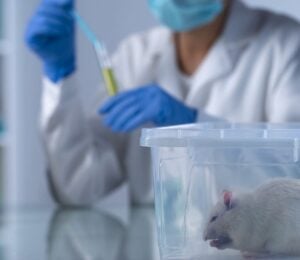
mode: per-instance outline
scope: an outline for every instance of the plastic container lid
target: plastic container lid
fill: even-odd
[[[143,129],[140,141],[141,146],[148,147],[181,147],[188,146],[211,145],[223,146],[224,145],[238,145],[257,146],[266,145],[270,146],[277,145],[298,145],[300,138],[300,123],[269,124],[267,123],[243,124],[217,123],[198,123],[200,124],[185,125],[157,128]]]

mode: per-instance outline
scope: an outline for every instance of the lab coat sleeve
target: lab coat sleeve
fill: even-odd
[[[267,108],[267,118],[269,122],[277,123],[284,122],[300,122],[300,51],[297,51],[290,60],[279,75],[279,77],[274,87],[271,92],[270,99],[268,103],[269,105]]]
[[[124,179],[124,174],[122,174],[122,167],[119,159],[117,150],[122,150],[121,142],[118,142],[118,138],[106,133],[104,127],[100,126],[101,122],[99,117],[95,116],[90,118],[86,117],[76,90],[77,85],[75,77],[73,76],[58,84],[54,84],[47,79],[44,78],[42,102],[41,122],[42,134],[48,158],[49,168],[49,177],[54,196],[58,202],[65,205],[80,206],[84,206],[92,204],[121,184]]]

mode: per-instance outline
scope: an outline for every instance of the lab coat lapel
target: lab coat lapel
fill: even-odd
[[[150,48],[151,52],[149,60],[145,59],[145,63],[139,68],[140,72],[135,74],[138,75],[134,82],[134,85],[144,85],[153,83],[157,84],[167,91],[170,94],[179,99],[182,99],[183,94],[180,85],[175,52],[175,47],[172,39],[173,35],[171,31],[167,28],[161,28],[160,35],[160,39],[155,39],[155,41],[150,42]]]
[[[205,99],[212,83],[223,76],[228,74],[232,68],[231,60],[221,39],[212,47],[212,48],[203,62],[196,72],[194,76],[193,84],[187,96],[187,100],[186,100],[188,104],[197,97],[201,104],[205,103],[205,100],[201,101],[204,97]],[[202,97],[197,94],[201,93]]]
[[[205,99],[207,99],[211,88],[214,82],[223,77],[230,74],[234,67],[242,50],[246,47],[255,35],[261,22],[258,18],[256,13],[247,7],[238,0],[233,1],[226,25],[222,34],[210,51],[204,61],[200,66],[195,74],[194,82],[188,94],[186,102],[191,105],[205,105]]]
[[[162,46],[161,53],[157,62],[156,67],[156,78],[160,80],[157,83],[165,89],[168,93],[177,98],[181,100],[183,99],[183,91],[180,85],[180,81],[178,73],[176,55],[175,51],[175,47],[172,38],[172,34],[173,33],[169,32],[168,37],[168,42]]]

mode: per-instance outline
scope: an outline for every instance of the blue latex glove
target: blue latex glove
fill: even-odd
[[[74,0],[43,0],[37,9],[37,10],[31,19],[26,30],[25,39],[28,45],[41,59],[44,65],[44,72],[54,83],[68,76],[74,72],[76,67],[75,48],[75,27],[74,20],[71,13],[74,7]]]
[[[196,121],[197,115],[197,110],[186,106],[181,102],[168,94],[157,85],[150,85],[125,92],[113,97],[104,104],[100,110],[100,113],[104,115],[104,124],[116,132],[128,132],[136,129],[147,123],[152,123],[156,126],[163,126],[181,124],[192,123]]]

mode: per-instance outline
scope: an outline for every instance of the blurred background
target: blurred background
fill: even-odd
[[[36,57],[32,55],[24,45],[23,37],[26,24],[37,5],[39,0],[0,0],[1,23],[0,30],[0,74],[1,86],[0,91],[1,103],[1,122],[0,127],[2,135],[0,140],[1,152],[1,195],[3,204],[10,207],[34,207],[38,206],[47,207],[55,205],[48,188],[46,173],[47,166],[43,154],[43,150],[39,133],[39,120],[41,85],[41,67]],[[78,0],[78,8],[82,16],[86,19],[98,36],[104,39],[110,51],[114,51],[121,39],[131,33],[147,29],[156,23],[148,11],[146,0],[129,0],[125,1],[115,0]],[[82,102],[87,102],[97,87],[100,80],[101,80],[92,48],[79,31],[78,36],[79,68],[82,90]],[[290,15],[300,20],[300,0],[245,0],[249,5],[262,7]]]

